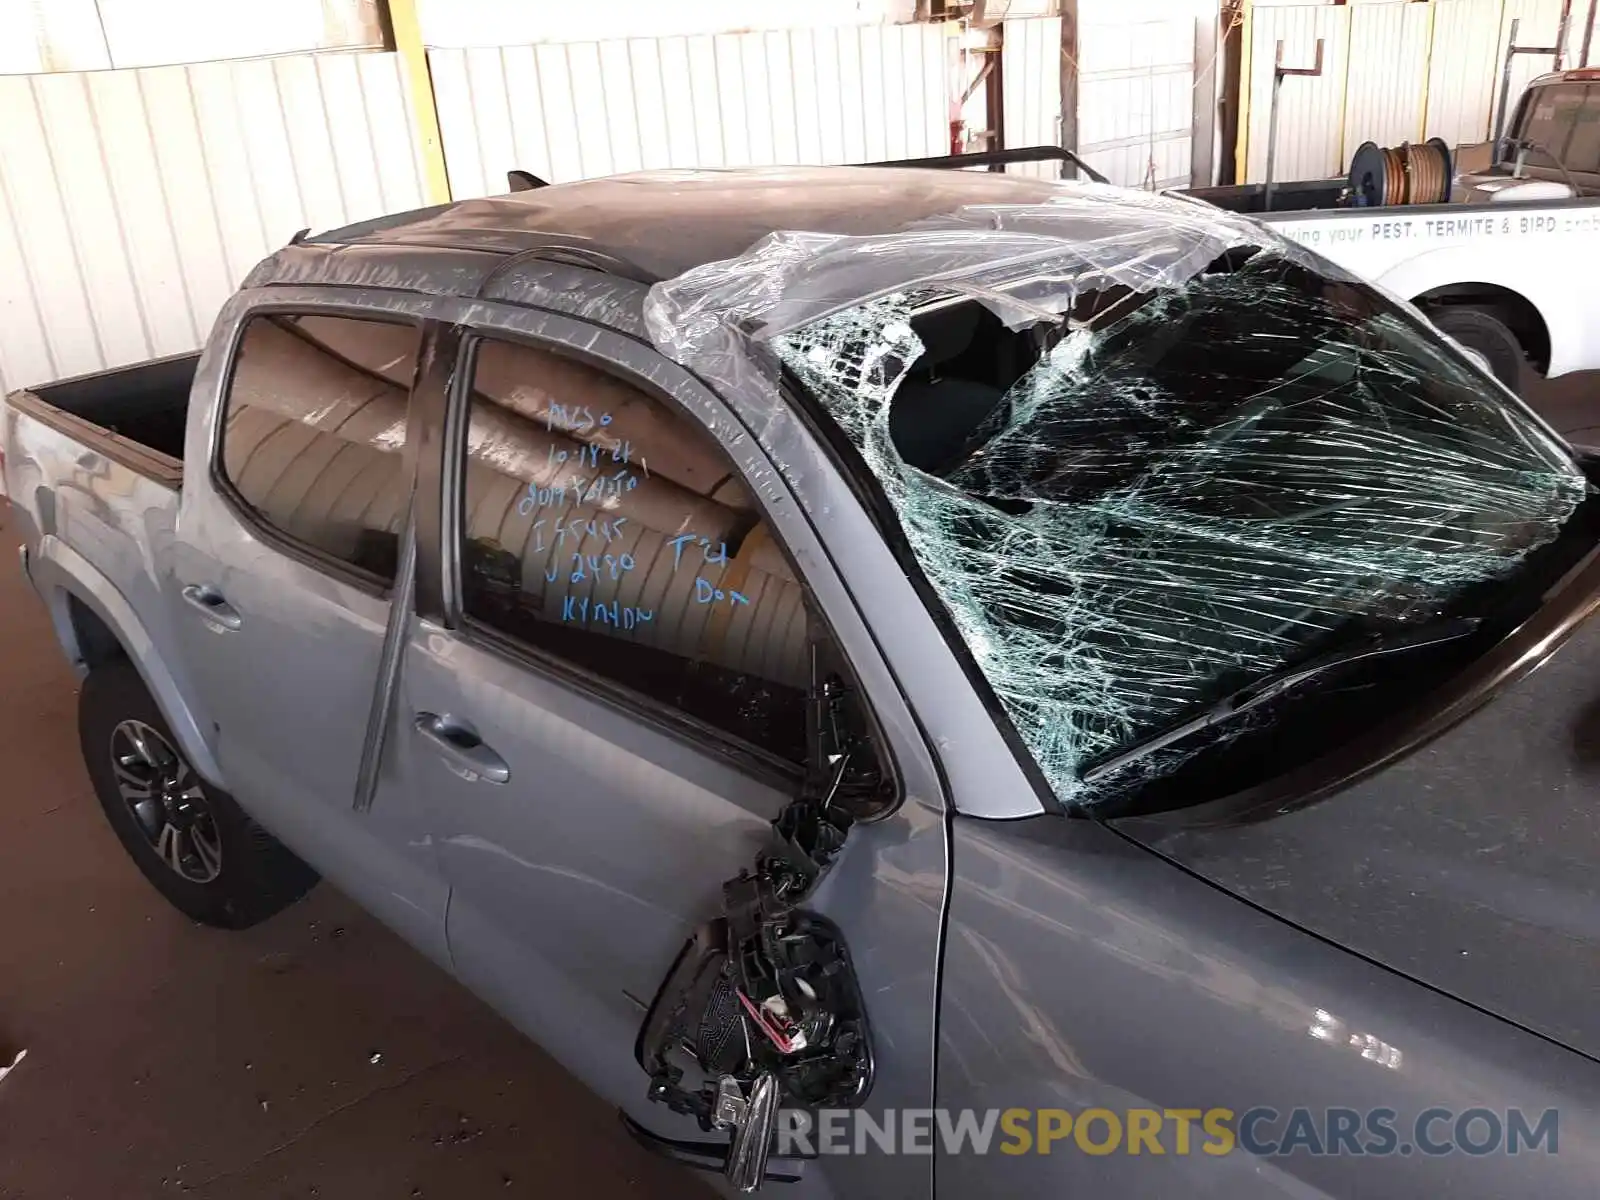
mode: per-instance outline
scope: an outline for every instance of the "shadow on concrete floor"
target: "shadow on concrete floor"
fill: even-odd
[[[1537,379],[1523,391],[1525,400],[1556,429],[1575,443],[1600,447],[1600,371],[1587,371],[1565,375],[1553,380]]]
[[[76,730],[76,686],[54,643],[42,608],[15,570],[5,515],[0,517],[0,776],[0,1066],[25,1047],[29,1056],[0,1086],[0,1196],[10,1200],[135,1200],[182,1195],[233,1200],[531,1197],[703,1200],[711,1194],[699,1177],[647,1154],[624,1135],[614,1112],[469,994],[325,883],[302,903],[249,932],[227,933],[195,926],[168,907],[135,870],[103,820],[81,765]]]

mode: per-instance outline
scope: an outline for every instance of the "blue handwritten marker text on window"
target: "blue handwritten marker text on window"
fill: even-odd
[[[674,571],[680,567],[685,546],[702,550],[702,559],[705,563],[714,565],[725,564],[727,560],[726,542],[713,543],[709,538],[690,532],[674,538],[670,542],[674,553]]]
[[[751,601],[737,590],[717,588],[704,578],[695,577],[694,600],[700,604],[709,604],[725,600],[731,605],[748,605]]]
[[[571,555],[571,571],[568,581],[579,584],[592,575],[596,579],[607,578],[616,581],[636,566],[633,555],[626,553],[619,555],[586,555],[575,553]],[[554,583],[561,574],[562,568],[557,564],[545,570],[546,582]]]
[[[618,498],[637,487],[640,481],[630,470],[624,469],[607,476],[596,476],[590,479],[574,476],[572,482],[577,503],[594,503],[605,500]]]
[[[518,515],[527,516],[537,509],[553,505],[562,506],[566,504],[566,488],[559,485],[541,487],[531,481],[527,486],[527,491],[518,504]]]
[[[593,601],[588,598],[567,596],[563,598],[562,621],[583,624],[610,625],[626,630],[653,620],[653,610],[632,606],[622,606],[616,601],[605,602]]]
[[[557,547],[563,546],[568,537],[578,541],[588,538],[599,538],[608,545],[622,537],[622,528],[630,518],[618,517],[609,519],[601,518],[578,519],[574,518],[557,518],[554,525],[554,534]]]
[[[593,444],[580,444],[577,448],[571,451],[551,445],[547,452],[547,469],[554,470],[560,466],[571,462],[574,466],[598,470],[602,456],[603,447]]]
[[[599,475],[589,478],[573,474],[569,486],[557,485],[542,487],[530,481],[526,492],[517,505],[519,515],[528,516],[538,509],[553,505],[565,505],[570,497],[573,503],[591,504],[610,499],[616,499],[637,488],[641,480],[630,470],[625,468],[609,475]]]
[[[588,405],[574,405],[552,404],[543,413],[547,430],[561,430],[567,432],[585,433],[599,426],[603,428],[611,425],[613,418],[609,412],[603,412],[597,417]]]

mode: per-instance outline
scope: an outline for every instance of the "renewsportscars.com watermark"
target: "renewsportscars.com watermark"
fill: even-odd
[[[1181,1155],[1330,1156],[1556,1154],[1559,1148],[1558,1110],[1428,1108],[1405,1121],[1395,1109],[1312,1108],[1188,1109],[1130,1108],[1122,1111],[1096,1107],[1073,1111],[1059,1108],[964,1110],[936,1109],[781,1111],[773,1150],[780,1156],[885,1154],[998,1154]]]

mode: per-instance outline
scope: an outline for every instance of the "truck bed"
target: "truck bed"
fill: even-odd
[[[9,496],[8,530],[22,542],[24,569],[49,605],[58,630],[71,648],[80,634],[69,598],[106,622],[147,642],[162,663],[175,662],[177,647],[171,624],[173,604],[163,569],[176,528],[182,478],[183,423],[199,355],[189,354],[12,393],[0,406],[1,490]]]
[[[5,405],[16,414],[38,423],[80,446],[172,490],[181,487],[183,449],[190,390],[200,355],[193,353],[158,359],[123,368],[76,377],[10,394]]]
[[[1339,197],[1346,183],[1342,177],[1336,179],[1281,182],[1275,185],[1271,198],[1270,213],[1280,213],[1337,210]],[[1269,212],[1265,185],[1257,183],[1181,189],[1186,194],[1232,212],[1259,216]]]
[[[79,419],[130,442],[181,463],[190,390],[199,360],[198,352],[162,358],[124,368],[75,377],[30,389],[32,395],[49,407]]]

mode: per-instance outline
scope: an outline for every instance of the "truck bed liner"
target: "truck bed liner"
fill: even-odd
[[[11,394],[8,405],[161,484],[175,488],[181,484],[183,447],[190,389],[199,359],[198,352],[159,359],[133,366],[81,376]]]

